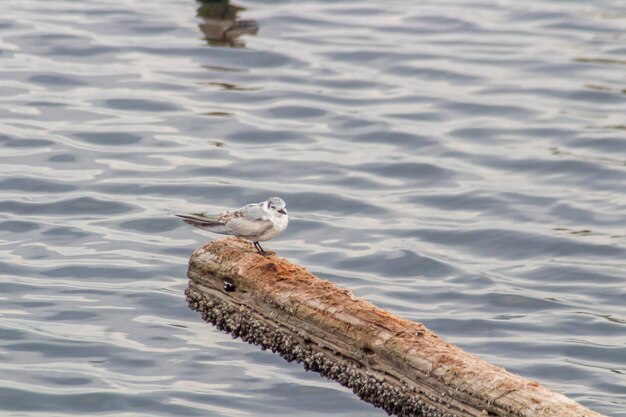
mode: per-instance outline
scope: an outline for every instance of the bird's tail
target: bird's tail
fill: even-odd
[[[184,222],[193,226],[204,228],[209,228],[223,226],[225,225],[219,221],[219,215],[207,215],[203,213],[190,213],[188,214],[177,214],[176,216],[182,218]]]

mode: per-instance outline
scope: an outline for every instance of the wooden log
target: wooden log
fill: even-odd
[[[187,297],[190,307],[202,313],[204,319],[236,337],[279,354],[287,360],[301,362],[307,370],[315,371],[352,389],[360,398],[397,416],[459,417],[598,417],[602,416],[564,396],[480,359],[443,340],[420,323],[405,320],[354,296],[348,291],[310,274],[306,269],[275,256],[263,257],[257,254],[250,243],[236,238],[228,238],[212,242],[195,251],[190,260],[188,275],[190,279]]]

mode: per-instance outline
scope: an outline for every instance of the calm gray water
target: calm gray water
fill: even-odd
[[[210,238],[173,219],[173,211],[222,210],[278,194],[287,201],[292,221],[285,235],[265,246],[401,316],[421,321],[450,341],[512,371],[540,381],[598,411],[614,417],[626,417],[626,7],[622,1],[370,1],[245,1],[227,10],[189,0],[45,1],[0,2],[0,414],[10,416],[97,415],[106,416],[384,416],[384,412],[358,400],[347,390],[268,353],[219,333],[185,305],[186,267],[190,253]]]

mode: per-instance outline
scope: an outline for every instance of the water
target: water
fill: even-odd
[[[245,2],[227,10],[183,0],[2,2],[0,9],[0,409],[3,415],[204,416],[384,416],[383,412],[359,401],[344,388],[216,331],[185,306],[186,266],[190,253],[208,239],[170,216],[178,210],[220,210],[278,194],[287,201],[292,221],[286,234],[265,246],[403,317],[421,321],[450,341],[490,361],[545,384],[606,415],[626,417],[626,9],[622,1],[478,1],[376,2],[365,0],[338,2]]]

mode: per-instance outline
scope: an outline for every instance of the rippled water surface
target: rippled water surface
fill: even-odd
[[[221,333],[205,323],[184,302],[189,254],[209,238],[173,218],[171,212],[230,208],[278,194],[287,201],[292,221],[285,235],[265,246],[395,313],[421,322],[472,353],[547,385],[606,415],[626,417],[626,7],[622,1],[355,1],[243,2],[228,7],[185,0],[3,1],[0,6],[0,404],[2,415],[205,416],[384,416],[384,412],[358,400],[348,390]]]

